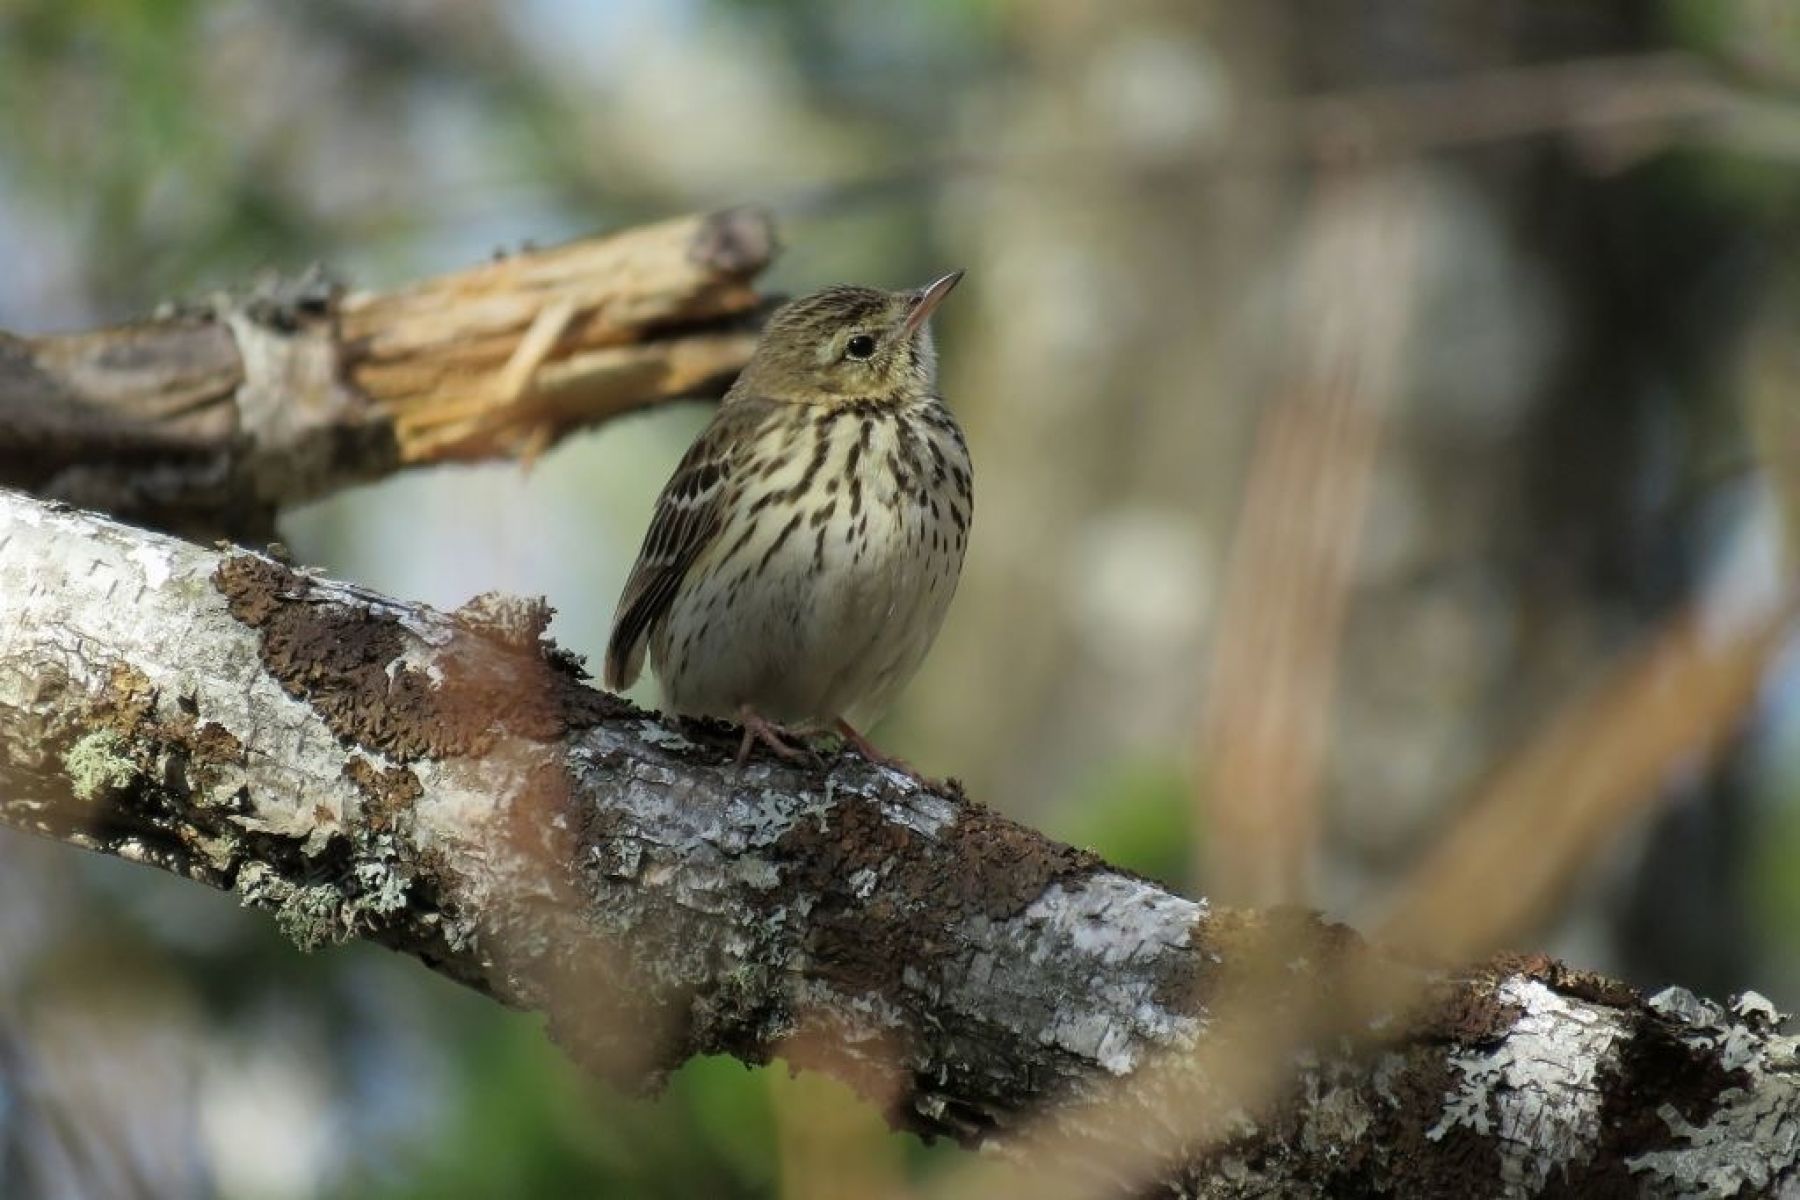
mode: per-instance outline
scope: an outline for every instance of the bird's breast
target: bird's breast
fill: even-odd
[[[747,461],[715,559],[701,567],[721,611],[709,627],[697,595],[676,607],[671,626],[702,629],[690,652],[674,637],[675,667],[705,691],[734,696],[780,716],[831,716],[879,708],[910,677],[934,639],[958,580],[972,512],[970,465],[962,436],[947,411],[935,404],[916,410],[845,407],[814,414],[768,435]]]
[[[806,524],[811,533],[811,567],[838,575],[853,592],[891,580],[902,592],[928,564],[952,559],[960,565],[970,517],[969,463],[959,430],[938,405],[935,410],[849,411],[835,419],[821,419],[819,437],[824,448],[823,488],[815,488]]]

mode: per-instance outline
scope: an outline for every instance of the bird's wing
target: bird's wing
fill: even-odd
[[[606,654],[605,682],[616,690],[631,686],[640,672],[647,638],[654,624],[667,613],[691,567],[724,526],[725,502],[733,469],[744,439],[751,436],[764,414],[764,405],[739,399],[722,405],[712,420],[686,452],[658,498],[647,534],[620,598]]]

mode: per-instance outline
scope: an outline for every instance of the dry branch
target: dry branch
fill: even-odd
[[[449,615],[385,598],[250,554],[223,554],[0,491],[0,822],[183,874],[269,911],[303,947],[360,937],[386,944],[507,1003],[540,1010],[570,1053],[616,1080],[645,1084],[696,1052],[729,1052],[754,1063],[780,1056],[851,1081],[902,1127],[1057,1156],[1062,1186],[1106,1195],[1114,1185],[1185,1195],[1772,1194],[1800,1177],[1800,1106],[1795,1040],[1775,1034],[1766,1005],[1750,997],[1728,1012],[1673,990],[1652,1000],[1545,960],[1504,960],[1462,973],[1429,970],[1301,912],[1210,909],[1004,820],[975,804],[848,758],[820,770],[757,762],[735,776],[728,735],[670,726],[582,683],[573,663],[542,640],[543,606],[488,598]],[[1239,1089],[1242,1044],[1277,1064],[1276,1086],[1252,1096]]]
[[[406,467],[445,461],[535,455],[569,430],[667,399],[718,393],[748,358],[759,299],[750,282],[775,253],[773,226],[759,213],[735,209],[513,255],[461,272],[389,291],[344,293],[319,278],[274,285],[247,299],[222,299],[202,310],[80,334],[23,338],[0,334],[0,482],[188,534],[267,535],[276,509]]]
[[[1585,869],[1628,823],[1663,798],[1662,784],[1685,766],[1706,761],[1742,725],[1775,656],[1791,636],[1796,606],[1790,601],[1744,619],[1744,628],[1721,629],[1692,612],[1681,612],[1654,637],[1615,666],[1593,691],[1570,702],[1502,765],[1440,838],[1394,889],[1379,920],[1378,935],[1447,956],[1475,955],[1533,929],[1582,878]]]
[[[1306,902],[1318,830],[1318,793],[1325,770],[1341,638],[1387,403],[1396,392],[1414,297],[1418,222],[1415,186],[1398,172],[1326,176],[1313,206],[1296,280],[1292,336],[1298,367],[1261,418],[1223,588],[1200,732],[1200,857],[1210,888],[1230,901],[1254,904]],[[1387,285],[1371,292],[1354,282],[1381,273]]]

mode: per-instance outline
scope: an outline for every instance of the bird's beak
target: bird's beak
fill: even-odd
[[[902,327],[903,336],[910,337],[923,327],[933,312],[952,290],[964,275],[964,271],[959,269],[951,272],[935,280],[920,291],[918,299]]]

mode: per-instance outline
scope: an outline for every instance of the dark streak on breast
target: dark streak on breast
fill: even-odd
[[[797,511],[785,525],[766,551],[760,560],[758,570],[766,570],[770,561],[801,522],[803,514]]]
[[[800,499],[807,494],[828,456],[831,440],[828,434],[821,434],[816,437],[813,452],[802,476],[786,493],[787,499],[791,501]]]

